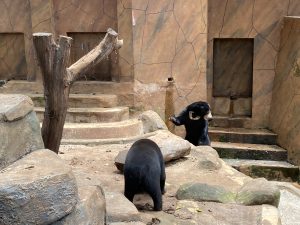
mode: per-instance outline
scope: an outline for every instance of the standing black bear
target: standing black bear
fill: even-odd
[[[189,141],[191,143],[196,146],[203,145],[210,145],[210,140],[208,134],[208,122],[212,117],[210,107],[208,103],[206,102],[199,101],[191,104],[186,107],[177,117],[173,116],[169,118],[174,124],[178,126],[180,125],[184,125],[186,130],[186,135],[185,139]]]
[[[124,167],[125,188],[124,193],[125,197],[132,202],[135,194],[139,193],[144,192],[148,193],[151,197],[153,201],[154,205],[154,210],[158,211],[162,210],[162,194],[164,193],[165,179],[166,179],[165,168],[163,157],[160,149],[156,143],[151,140],[147,139],[142,139],[137,141],[132,145],[127,154]]]

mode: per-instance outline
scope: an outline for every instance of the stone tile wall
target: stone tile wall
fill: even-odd
[[[128,63],[133,54],[132,45],[131,10],[123,10],[123,1],[119,0],[4,0],[0,2],[0,40],[4,39],[3,35],[12,35],[13,37],[21,35],[24,40],[20,41],[18,49],[23,50],[24,54],[21,54],[10,47],[11,45],[1,41],[0,50],[0,79],[8,79],[12,78],[32,80],[41,80],[40,72],[34,59],[34,49],[32,39],[32,33],[39,32],[48,32],[53,33],[54,37],[61,35],[67,35],[68,32],[75,33],[100,33],[105,32],[110,27],[116,30],[125,41],[122,49],[118,53],[122,59],[118,63],[118,57],[113,56],[113,60],[120,65],[113,68],[114,80],[133,80],[133,75],[132,64]],[[13,56],[19,54],[19,58]],[[7,55],[12,57],[5,57]]]
[[[300,17],[285,17],[283,28],[281,35],[281,43],[279,50],[274,82],[273,96],[272,101],[270,115],[270,128],[278,134],[278,143],[280,145],[288,150],[288,156],[289,160],[298,165],[300,165]]]
[[[224,101],[215,102],[215,100],[212,96],[213,64],[213,38],[254,38],[253,78],[252,103],[252,121],[249,127],[268,127],[270,109],[277,56],[280,49],[280,32],[282,28],[282,21],[284,16],[291,15],[300,15],[300,2],[296,0],[231,0],[209,0],[208,11],[208,64],[207,68],[208,90],[208,100],[214,105],[217,111],[222,112],[219,108],[222,107]],[[222,104],[215,104],[221,102]]]
[[[151,109],[155,111],[163,118],[173,113],[178,114],[186,105],[198,100],[206,100],[206,81],[207,27],[207,0],[163,0],[159,1],[153,0],[132,0],[132,16],[134,56],[135,101],[136,107],[143,109]],[[175,82],[170,85],[166,93],[168,85],[168,78],[173,78]]]

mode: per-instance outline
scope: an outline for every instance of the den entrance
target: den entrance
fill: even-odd
[[[100,43],[100,42],[104,37],[106,33],[104,32],[93,32],[95,33],[90,32],[86,33],[82,32],[68,32],[67,35],[73,39],[70,56],[70,66],[74,63],[89,52]],[[117,61],[116,54],[111,54],[104,59],[99,63],[92,68],[88,70],[84,76],[79,80],[98,81],[111,81],[115,80],[114,77],[114,71],[117,66]]]
[[[254,44],[253,39],[243,38],[214,38],[213,61],[213,98],[220,104],[215,104],[215,108],[224,106],[224,103],[227,103],[228,109],[218,114],[225,114],[232,117],[243,116],[252,116],[252,95],[253,73],[253,54]]]

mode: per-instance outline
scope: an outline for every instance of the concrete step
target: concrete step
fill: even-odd
[[[71,108],[98,108],[96,107],[105,108],[109,108],[118,106],[118,99],[116,95],[108,94],[99,94],[95,95],[89,94],[71,94],[69,95],[69,99],[68,106]],[[26,94],[33,100],[35,107],[44,107],[45,103],[43,94]]]
[[[142,122],[136,119],[127,120],[118,122],[102,123],[65,123],[63,133],[63,139],[101,139],[120,138],[124,138],[136,136],[143,134],[143,127]]]
[[[234,117],[222,116],[214,115],[213,118],[213,120],[209,122],[209,125],[213,127],[233,128],[236,128],[247,127],[247,123],[248,125],[251,121],[251,118],[249,117]]]
[[[71,94],[110,94],[117,95],[119,101],[119,105],[126,106],[134,106],[133,82],[114,82],[92,81],[76,81],[72,86],[71,90]],[[43,94],[43,87],[42,82],[37,82],[21,81],[12,80],[5,85],[0,88],[0,93],[11,93],[18,94],[18,93],[22,94],[26,93],[39,94]]]
[[[278,161],[256,160],[234,159],[223,159],[226,163],[241,172],[251,177],[255,178],[260,177],[264,177],[269,180],[283,181],[292,182],[299,181],[299,167],[293,165],[287,162],[283,161]]]
[[[110,122],[114,122],[121,121],[129,119],[129,108],[127,107],[116,107],[112,108],[69,108],[67,113],[66,122],[75,123],[95,123]],[[44,108],[40,108],[36,107],[35,110],[40,121],[42,121],[44,116]]]
[[[211,141],[222,142],[243,143],[259,144],[263,144],[276,145],[277,143],[277,134],[274,133],[266,129],[256,129],[234,128],[222,128],[210,127],[209,130],[209,136],[211,140]]]
[[[145,134],[140,134],[136,136],[116,138],[98,139],[62,139],[61,141],[61,145],[77,145],[96,146],[100,145],[123,144],[132,143],[142,138],[148,138],[154,135],[151,133],[147,133]]]
[[[259,144],[237,143],[232,143],[216,142],[212,142],[211,145],[214,149],[216,149],[219,154],[220,158],[241,159],[266,160],[285,161],[287,160],[287,151],[284,149],[276,145],[263,145]]]

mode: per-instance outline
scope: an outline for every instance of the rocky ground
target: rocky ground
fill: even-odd
[[[107,212],[108,223],[113,224],[198,224],[210,225],[212,224],[237,225],[252,225],[256,224],[277,225],[281,224],[278,211],[276,207],[269,205],[261,204],[253,206],[241,203],[236,204],[236,197],[245,183],[253,181],[254,180],[238,172],[225,164],[217,155],[214,149],[207,147],[202,147],[194,148],[189,155],[185,157],[166,163],[166,170],[167,177],[166,184],[166,192],[163,198],[163,212],[152,212],[152,200],[146,195],[137,195],[134,200],[134,207],[123,197],[124,181],[123,174],[115,167],[115,159],[119,152],[124,150],[128,150],[132,143],[118,144],[103,145],[94,147],[67,145],[61,146],[59,155],[71,165],[75,173],[79,173],[87,180],[99,180],[106,196]],[[194,184],[199,184],[201,191],[205,195],[196,196],[200,201],[186,199],[178,200],[176,197],[176,193],[180,186],[187,183]],[[194,196],[186,198],[196,198]],[[137,221],[134,223],[129,221]]]

